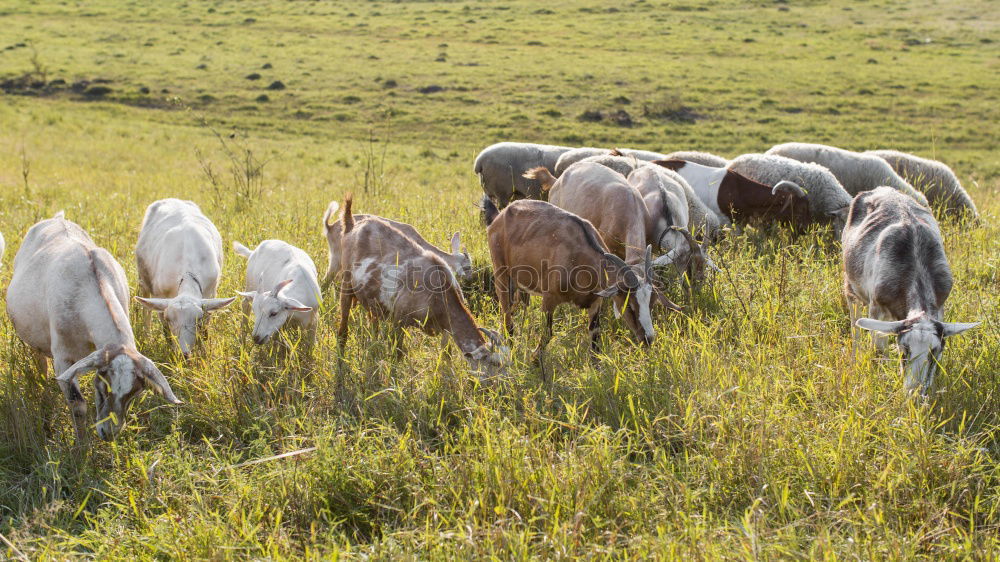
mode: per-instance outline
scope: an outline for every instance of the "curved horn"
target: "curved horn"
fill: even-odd
[[[616,267],[620,269],[623,268],[629,268],[625,261],[620,258],[616,255],[611,253],[604,253],[603,257],[609,262]]]
[[[670,228],[679,232],[684,236],[692,250],[700,248],[700,246],[691,233],[687,228],[681,227],[675,225]]]
[[[272,294],[276,296],[284,289],[294,281],[291,279],[286,279],[286,280],[279,282],[275,287]]]
[[[772,191],[772,195],[776,195],[779,191],[787,193],[791,195],[805,198],[807,195],[806,191],[799,185],[789,180],[782,180],[773,186]]]
[[[156,392],[163,396],[165,400],[172,404],[177,405],[184,403],[176,397],[165,377],[150,359],[143,357],[141,374],[144,380],[153,387]]]

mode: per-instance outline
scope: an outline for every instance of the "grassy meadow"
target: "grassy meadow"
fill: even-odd
[[[589,363],[584,312],[560,308],[549,353],[553,381],[546,385],[529,358],[543,327],[537,303],[518,314],[510,378],[480,384],[455,349],[416,332],[407,335],[408,356],[398,361],[386,343],[388,331],[354,310],[344,372],[337,373],[336,293],[327,294],[316,348],[282,355],[250,343],[236,305],[212,318],[202,351],[183,362],[159,327],[131,308],[139,349],[159,364],[185,405],[173,408],[146,392],[116,442],[74,449],[69,411],[54,381],[35,372],[5,313],[0,318],[0,559],[40,559],[625,558],[705,559],[852,558],[995,558],[1000,554],[1000,18],[993,1],[599,1],[139,2],[11,2],[0,6],[0,229],[7,241],[0,281],[5,289],[20,240],[33,223],[63,210],[121,262],[136,289],[134,247],[145,206],[161,197],[194,199],[219,228],[227,253],[220,297],[242,289],[244,261],[230,247],[278,237],[305,249],[325,272],[328,251],[319,226],[326,204],[353,190],[356,210],[408,221],[441,246],[459,229],[481,277],[464,287],[470,308],[483,326],[500,328],[499,309],[490,292],[489,256],[475,203],[481,192],[471,164],[479,149],[501,140],[672,150],[697,149],[733,156],[795,139],[856,149],[898,148],[951,164],[979,207],[981,222],[941,222],[955,281],[945,320],[984,322],[980,327],[950,341],[928,402],[905,399],[895,349],[882,356],[867,342],[854,352],[842,302],[839,244],[827,227],[795,235],[777,227],[748,226],[711,248],[724,271],[696,295],[673,290],[685,313],[657,316],[658,339],[648,351],[633,346],[623,325],[606,310],[601,361]]]

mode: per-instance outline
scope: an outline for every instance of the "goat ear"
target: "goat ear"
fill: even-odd
[[[140,373],[144,380],[148,384],[159,394],[170,403],[176,405],[184,404],[174,394],[168,382],[165,377],[152,361],[142,356]]]
[[[161,312],[168,307],[170,299],[156,298],[145,298],[136,296],[134,299],[146,307],[152,310]]]
[[[212,312],[225,307],[233,303],[237,297],[233,297],[229,298],[224,298],[202,299],[201,303],[202,309],[206,312]]]
[[[491,343],[491,347],[497,347],[503,345],[503,339],[501,335],[494,330],[480,327],[478,329]]]
[[[243,297],[246,299],[251,301],[255,299],[258,294],[258,292],[257,291],[253,291],[247,292],[237,291],[238,295]]]
[[[668,266],[674,263],[677,258],[679,253],[677,248],[674,248],[666,254],[659,257],[652,261],[652,265],[658,267],[663,267]]]
[[[58,382],[76,384],[76,379],[81,375],[89,371],[98,369],[103,363],[105,358],[105,349],[101,348],[96,350],[82,359],[72,365],[56,377]]]
[[[450,246],[452,254],[458,254],[461,250],[461,241],[460,232],[455,232],[450,240]]]
[[[981,322],[975,322],[971,323],[943,323],[944,331],[944,337],[948,337],[960,334],[981,324]]]
[[[299,301],[291,298],[283,299],[283,304],[285,309],[293,311],[306,312],[313,310],[313,308],[305,305]]]
[[[608,298],[613,296],[617,294],[619,290],[617,286],[612,286],[600,291],[592,293],[603,298]]]
[[[806,192],[802,187],[795,183],[787,180],[782,180],[773,186],[772,191],[772,195],[775,195],[779,192],[787,193],[794,196],[803,197],[803,198],[807,196]]]
[[[900,330],[902,330],[905,324],[906,320],[892,321],[882,321],[866,317],[858,320],[855,324],[860,328],[867,330],[880,332],[886,334],[898,334]]]
[[[667,309],[677,312],[682,312],[683,308],[670,300],[664,295],[662,291],[656,289],[655,294],[657,301]]]

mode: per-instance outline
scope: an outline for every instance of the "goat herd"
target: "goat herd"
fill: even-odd
[[[693,285],[715,268],[707,248],[732,221],[776,221],[800,228],[811,223],[831,223],[842,239],[846,298],[855,326],[883,335],[899,336],[906,390],[927,391],[945,340],[978,324],[943,322],[943,306],[953,284],[938,225],[929,209],[976,216],[976,208],[947,165],[894,151],[852,152],[828,146],[790,143],[730,160],[697,151],[662,154],[638,150],[577,148],[505,142],[484,149],[474,163],[485,194],[482,203],[497,295],[508,335],[513,330],[512,307],[540,295],[547,324],[535,358],[541,364],[551,333],[554,308],[568,302],[588,311],[592,352],[598,349],[601,303],[606,297],[641,345],[655,339],[651,308],[680,309],[663,295],[656,271],[672,270]],[[342,204],[330,203],[322,221],[329,248],[329,267],[321,284],[313,260],[303,251],[279,239],[263,241],[253,251],[234,241],[233,249],[247,260],[243,310],[254,315],[253,342],[263,345],[286,325],[304,329],[307,345],[313,342],[322,292],[335,279],[340,285],[338,344],[342,352],[355,300],[375,318],[390,320],[397,352],[402,352],[401,328],[413,327],[452,338],[472,368],[487,377],[503,373],[510,354],[498,332],[479,327],[466,306],[457,278],[471,275],[471,263],[456,232],[448,254],[428,243],[411,225],[371,215],[353,214],[350,194]],[[157,365],[138,352],[129,317],[129,291],[124,270],[114,257],[60,213],[31,227],[14,259],[6,309],[17,334],[32,350],[39,370],[44,373],[51,357],[59,384],[70,407],[78,441],[86,439],[87,409],[77,379],[93,370],[98,435],[110,441],[121,428],[131,402],[148,385],[173,404],[181,404]],[[215,298],[223,264],[222,238],[213,224],[193,202],[165,198],[148,206],[136,245],[139,303],[157,313],[185,356],[190,354],[209,314],[234,302],[237,297]],[[860,318],[861,307],[866,305],[872,318]]]

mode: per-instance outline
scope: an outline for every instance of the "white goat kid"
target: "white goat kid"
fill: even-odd
[[[152,203],[147,209],[137,243],[136,254],[140,296],[135,299],[149,309],[158,312],[186,358],[195,348],[198,328],[203,326],[208,314],[231,304],[237,298],[215,298],[223,264],[222,241],[217,229],[194,202],[175,199],[164,199]]]
[[[78,382],[79,376],[92,369],[98,373],[94,380],[98,435],[105,440],[112,440],[122,427],[131,403],[148,385],[171,403],[180,404],[166,379],[153,362],[137,351],[128,313],[128,288],[124,270],[107,251],[96,246],[87,233],[76,224],[64,219],[61,212],[53,218],[41,221],[29,230],[14,260],[14,271],[7,293],[7,311],[16,333],[34,351],[36,360],[44,373],[46,356],[52,358],[58,381],[70,408],[78,441],[86,441],[87,409]]]
[[[311,258],[302,250],[280,240],[265,240],[252,251],[235,241],[233,245],[235,251],[242,256],[248,258],[245,291],[238,293],[246,299],[244,309],[251,308],[255,319],[252,335],[255,344],[264,344],[285,325],[304,329],[307,333],[306,343],[310,348],[314,341],[319,308],[321,304],[321,291],[318,281],[317,270]]]

